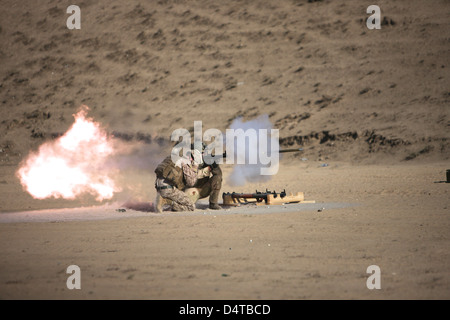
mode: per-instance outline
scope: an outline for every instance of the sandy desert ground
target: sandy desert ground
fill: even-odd
[[[69,30],[66,25],[68,1],[16,1],[2,0],[0,26],[0,299],[355,299],[450,299],[450,184],[446,183],[446,170],[450,169],[450,82],[450,2],[443,0],[421,1],[377,1],[382,17],[381,30],[369,30],[366,25],[368,3],[357,1],[117,1],[78,2],[81,12],[81,30]],[[214,128],[225,131],[237,117],[249,122],[265,114],[279,132],[281,148],[303,148],[303,152],[282,155],[279,172],[266,181],[254,181],[235,187],[231,181],[233,165],[224,165],[223,191],[251,192],[264,189],[305,193],[306,200],[316,200],[316,205],[303,208],[286,205],[276,208],[207,210],[201,203],[195,213],[153,213],[155,167],[170,151],[169,136],[177,127],[192,130],[194,121],[202,121],[203,129]],[[130,147],[130,153],[118,160],[121,165],[116,181],[124,188],[111,199],[99,202],[90,194],[74,199],[35,199],[24,190],[16,173],[30,154],[46,143],[54,142],[70,128],[81,105],[89,106],[89,116],[101,124],[119,145]],[[66,267],[75,264],[81,268],[81,290],[68,290]],[[368,290],[366,283],[369,265],[379,265],[381,272],[381,289]],[[62,216],[40,222],[39,217],[54,217],[55,211]]]

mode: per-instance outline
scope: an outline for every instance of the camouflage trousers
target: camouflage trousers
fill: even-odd
[[[222,172],[219,166],[212,170],[213,176],[208,178],[199,179],[195,186],[184,190],[180,190],[175,187],[171,188],[166,188],[157,190],[158,194],[156,198],[161,197],[164,199],[157,199],[156,203],[158,212],[162,211],[162,206],[165,204],[170,204],[173,211],[194,211],[197,200],[208,197],[211,204],[217,204],[218,202],[220,191],[222,184]],[[167,183],[163,182],[159,181],[159,185],[167,185]]]
[[[170,204],[173,211],[195,211],[195,204],[188,195],[184,192],[174,187],[173,188],[169,188],[158,190],[159,195],[166,200],[165,203]]]
[[[220,168],[221,167],[217,167],[212,170],[212,177],[207,178],[199,179],[194,187],[198,189],[199,193],[198,198],[205,198],[209,196],[209,202],[212,204],[217,204],[219,199],[220,192],[222,184],[222,172]]]

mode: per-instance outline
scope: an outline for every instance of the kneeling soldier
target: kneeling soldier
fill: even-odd
[[[155,170],[156,176],[155,186],[157,191],[156,208],[157,212],[162,212],[164,204],[170,204],[173,211],[194,211],[196,201],[201,198],[205,198],[209,196],[209,209],[222,209],[218,204],[219,195],[222,183],[222,171],[218,165],[206,166],[203,162],[203,158],[204,144],[200,151],[191,146],[191,151],[187,158],[185,157],[181,158],[174,163],[169,155],[159,164]]]

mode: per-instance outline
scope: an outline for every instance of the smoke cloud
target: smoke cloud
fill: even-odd
[[[78,112],[74,115],[75,121],[68,131],[58,138],[44,142],[36,152],[31,152],[22,162],[16,173],[24,189],[35,199],[58,198],[71,200],[83,199],[86,194],[94,196],[96,201],[111,200],[118,195],[122,198],[137,197],[147,199],[154,196],[154,176],[153,171],[159,161],[163,159],[160,145],[143,143],[138,141],[122,141],[107,133],[106,129],[92,118],[87,116],[89,110],[88,106],[82,106]]]
[[[233,186],[241,186],[247,183],[264,182],[270,180],[271,176],[278,171],[278,153],[279,147],[278,130],[272,130],[272,125],[269,119],[268,115],[261,115],[258,118],[244,122],[241,118],[236,118],[232,123],[227,131],[226,139],[227,149],[227,162],[231,161],[234,163],[232,172],[229,178],[228,183]],[[240,132],[240,138],[232,138],[231,130],[238,136],[237,132]],[[231,149],[230,143],[233,145]]]

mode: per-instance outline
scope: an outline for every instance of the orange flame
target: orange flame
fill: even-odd
[[[34,198],[43,199],[52,197],[56,198],[73,199],[84,193],[89,193],[95,196],[97,201],[111,199],[115,192],[120,191],[105,168],[106,159],[115,152],[111,140],[98,123],[87,117],[88,106],[82,106],[81,110],[74,116],[75,122],[65,134],[56,140],[42,144],[36,153],[31,153],[23,163],[17,174],[25,190]]]

